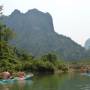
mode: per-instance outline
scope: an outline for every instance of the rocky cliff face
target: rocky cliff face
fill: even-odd
[[[38,56],[45,54],[45,53],[54,52],[59,56],[61,56],[66,60],[77,60],[85,57],[86,53],[85,49],[73,41],[69,38],[65,36],[57,34],[54,30],[53,21],[53,20],[50,14],[48,13],[44,13],[36,9],[31,9],[33,10],[29,10],[26,14],[25,12],[24,14],[19,11],[20,10],[15,10],[11,15],[6,17],[7,16],[2,17],[4,18],[2,19],[5,24],[11,28],[16,32],[16,36],[15,40],[12,41],[12,44],[16,45],[17,48],[21,48],[26,50],[27,51],[32,53],[33,55]]]
[[[90,37],[85,43],[85,47],[88,51],[90,48]]]

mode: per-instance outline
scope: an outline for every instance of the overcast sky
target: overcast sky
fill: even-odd
[[[71,39],[82,45],[84,45],[85,41],[89,38],[90,38],[90,0],[0,0],[0,4],[4,5],[4,14],[9,15],[14,9],[18,9],[22,11],[20,12],[25,12],[29,10],[29,9],[36,8],[44,12],[48,12],[52,15],[53,19],[53,20],[55,31],[61,34],[65,35],[69,37],[71,37]]]

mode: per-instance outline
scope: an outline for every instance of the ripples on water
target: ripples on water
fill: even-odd
[[[90,90],[90,77],[81,75],[79,74],[72,73],[70,74],[57,75],[53,75],[39,76],[33,78],[35,79],[31,80],[20,81],[9,83],[0,84],[0,90]]]

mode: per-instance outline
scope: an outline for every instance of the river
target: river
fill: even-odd
[[[84,76],[78,73],[79,74],[75,73],[70,73],[68,74],[64,74],[60,75],[62,74],[58,75],[60,74],[56,75],[46,75],[34,77],[34,78],[30,80],[20,81],[15,82],[11,83],[0,84],[0,90],[90,90],[90,77],[88,76]]]

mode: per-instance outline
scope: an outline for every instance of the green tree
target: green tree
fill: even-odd
[[[18,61],[18,58],[15,52],[14,52],[14,49],[13,46],[10,45],[8,40],[11,40],[9,38],[10,37],[10,34],[8,34],[6,35],[6,33],[4,33],[2,34],[3,31],[3,28],[5,28],[5,30],[7,30],[7,33],[9,29],[6,29],[7,28],[6,26],[4,27],[4,25],[0,24],[0,69],[2,69],[2,70],[6,70],[6,69],[13,69],[14,68],[15,69],[15,65],[18,64],[19,61]],[[5,27],[6,27],[6,28]]]
[[[53,62],[57,61],[57,56],[55,54],[49,53],[47,54],[42,56],[41,59],[44,61],[48,61],[52,63],[55,63]]]
[[[14,34],[11,29],[7,27],[7,26],[2,24],[1,22],[0,25],[0,41],[4,41],[7,42],[13,38]]]

